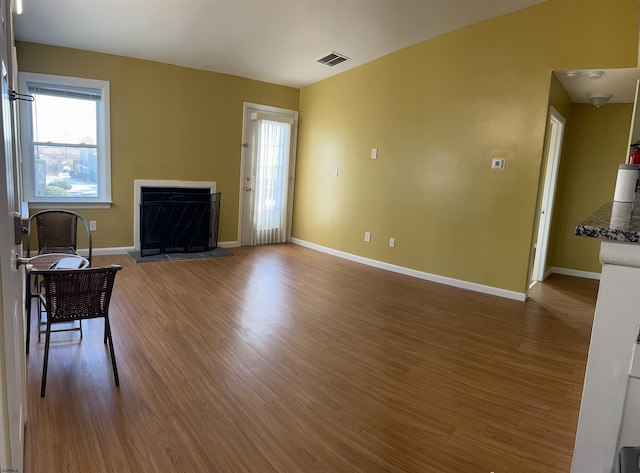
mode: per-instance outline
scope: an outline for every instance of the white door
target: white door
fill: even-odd
[[[297,130],[297,112],[259,105],[245,103],[243,130],[243,149],[240,199],[241,217],[239,221],[239,239],[242,246],[250,246],[285,242],[289,240],[291,229],[290,223],[293,203],[293,187],[295,163],[295,149]]]
[[[565,120],[553,107],[550,107],[548,127],[549,133],[547,155],[547,161],[544,181],[544,185],[539,218],[537,239],[535,245],[534,267],[532,275],[532,281],[541,281],[545,279],[546,265],[552,215],[556,189],[557,178],[564,130]]]
[[[3,471],[23,471],[24,427],[26,413],[25,378],[26,357],[25,353],[23,288],[22,269],[18,270],[15,262],[21,254],[21,244],[16,242],[15,228],[21,228],[19,172],[13,140],[14,132],[14,113],[9,97],[10,90],[14,88],[15,69],[13,58],[13,43],[10,0],[1,0],[0,63],[0,111],[1,127],[0,165],[5,174],[5,185],[0,187],[0,212],[2,224],[0,228],[0,260],[1,302],[3,355],[0,369],[3,380],[0,396],[0,461]],[[10,446],[8,452],[4,445]]]

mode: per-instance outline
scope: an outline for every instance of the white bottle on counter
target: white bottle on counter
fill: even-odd
[[[620,164],[619,166],[614,195],[614,202],[633,202],[635,198],[638,180],[638,174],[640,167],[640,165],[632,164]]]

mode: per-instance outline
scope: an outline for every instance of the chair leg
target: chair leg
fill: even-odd
[[[38,309],[38,342],[42,341],[41,340],[41,326],[43,310],[42,302],[39,298],[38,301],[38,305],[37,303]]]
[[[33,278],[33,287],[31,280],[33,276],[31,275],[27,284],[27,294],[25,311],[26,309],[26,354],[28,355],[30,351],[31,318],[32,302],[32,298],[37,298],[38,312],[38,339],[40,342],[40,315],[41,311],[39,295],[40,291],[38,290],[39,285],[37,276]]]
[[[43,370],[41,386],[41,394],[40,392],[41,398],[45,396],[46,383],[48,363],[49,348],[50,342],[50,333],[51,323],[47,322],[45,342],[45,350],[43,364]]]
[[[31,321],[31,307],[32,305],[31,301],[32,295],[30,283],[29,282],[27,291],[26,308],[26,354],[29,354],[30,343]]]
[[[109,343],[108,342],[112,364],[114,374],[114,378],[116,387],[120,386],[119,385],[119,379],[116,362],[113,344],[113,341],[109,323],[108,318],[105,318],[105,335]]]

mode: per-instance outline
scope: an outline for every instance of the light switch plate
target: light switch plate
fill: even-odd
[[[377,159],[378,148],[373,148],[371,151],[371,159]]]
[[[491,169],[496,170],[503,170],[505,166],[505,159],[503,158],[497,158],[493,157],[491,163]]]

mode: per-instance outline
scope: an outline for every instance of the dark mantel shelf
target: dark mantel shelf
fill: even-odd
[[[640,243],[640,200],[633,203],[615,202],[609,201],[576,227],[575,234],[581,236],[591,237],[621,242]]]

